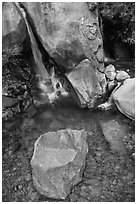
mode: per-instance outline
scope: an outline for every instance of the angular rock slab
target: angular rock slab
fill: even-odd
[[[82,175],[85,164],[86,153],[88,152],[88,146],[86,140],[87,136],[87,132],[84,130],[75,130],[67,129],[65,130],[60,130],[56,132],[49,132],[45,134],[41,135],[35,143],[35,147],[33,156],[31,160],[31,163],[33,175],[33,181],[34,185],[39,192],[47,197],[58,199],[65,199],[70,192],[71,188],[82,180]]]
[[[105,87],[106,81],[105,74],[102,73],[97,70],[94,69],[91,62],[87,59],[85,59],[77,66],[76,66],[75,70],[73,70],[69,73],[66,74],[67,77],[73,86],[78,97],[79,103],[81,107],[86,107],[90,108],[94,107],[95,104],[97,99],[100,98],[101,95],[105,94]]]

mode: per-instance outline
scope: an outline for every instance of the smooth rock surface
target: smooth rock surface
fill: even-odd
[[[123,71],[117,71],[116,76],[116,80],[119,81],[124,81],[126,79],[130,78],[129,74],[127,72]]]
[[[82,180],[82,176],[83,170],[85,166],[85,158],[88,151],[88,146],[86,142],[87,134],[85,130],[75,130],[67,129],[65,130],[60,130],[56,132],[49,132],[43,135],[41,135],[35,143],[35,148],[33,156],[31,160],[31,164],[33,172],[33,181],[34,185],[39,192],[47,197],[59,199],[65,199],[70,192],[71,188]]]
[[[117,90],[112,93],[112,97],[114,102],[119,110],[120,111],[125,115],[133,120],[135,120],[135,78],[131,79],[126,79],[123,84],[123,85],[120,86]]]

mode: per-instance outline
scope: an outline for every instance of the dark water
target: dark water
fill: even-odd
[[[17,122],[9,131],[5,130],[3,134],[3,188],[3,202],[54,202],[61,201],[48,198],[42,195],[34,188],[30,163],[34,150],[34,144],[41,134],[51,131],[56,131],[60,129],[65,129],[67,128],[80,130],[85,129],[88,133],[87,141],[89,150],[86,159],[86,164],[81,182],[75,186],[73,190],[70,194],[64,201],[69,202],[75,198],[77,202],[135,202],[135,171],[134,160],[131,156],[134,151],[133,144],[132,146],[133,135],[135,135],[134,126],[131,120],[126,117],[115,108],[109,111],[105,111],[84,109],[80,109],[72,97],[68,96],[69,97],[62,97],[51,106],[44,105],[39,107],[36,115],[31,118],[26,117],[19,123],[20,117]],[[115,139],[113,139],[110,134],[110,138],[106,138],[102,131],[102,124],[107,123],[108,125],[110,121],[116,121],[120,128],[119,133]],[[84,194],[82,188],[86,188],[86,192]],[[121,134],[121,130],[125,132]]]

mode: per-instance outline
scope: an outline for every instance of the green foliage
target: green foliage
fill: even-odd
[[[35,90],[35,77],[32,69],[29,62],[27,61],[25,56],[21,53],[22,50],[20,46],[17,46],[11,49],[4,50],[2,54],[2,60],[4,60],[4,63],[2,69],[2,94],[6,96],[9,96],[13,98],[17,98],[20,104],[21,111],[25,110],[23,109],[25,108],[32,103],[33,97],[33,90]],[[14,110],[14,108],[10,107],[8,113],[9,116],[9,112],[13,112]]]
[[[110,22],[114,27],[114,31],[113,29],[114,36],[112,37],[116,40],[121,40],[130,44],[135,44],[135,3],[133,2],[101,2],[103,3],[99,3],[99,9],[101,17],[102,17],[103,23],[104,25],[106,22]]]

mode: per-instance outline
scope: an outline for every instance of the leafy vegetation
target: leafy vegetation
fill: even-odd
[[[116,40],[120,40],[122,41],[130,44],[133,45],[135,44],[135,2],[101,2],[103,3],[99,3],[99,11],[102,18],[103,23],[103,27],[109,30],[108,26],[109,27],[111,24],[111,38]]]

